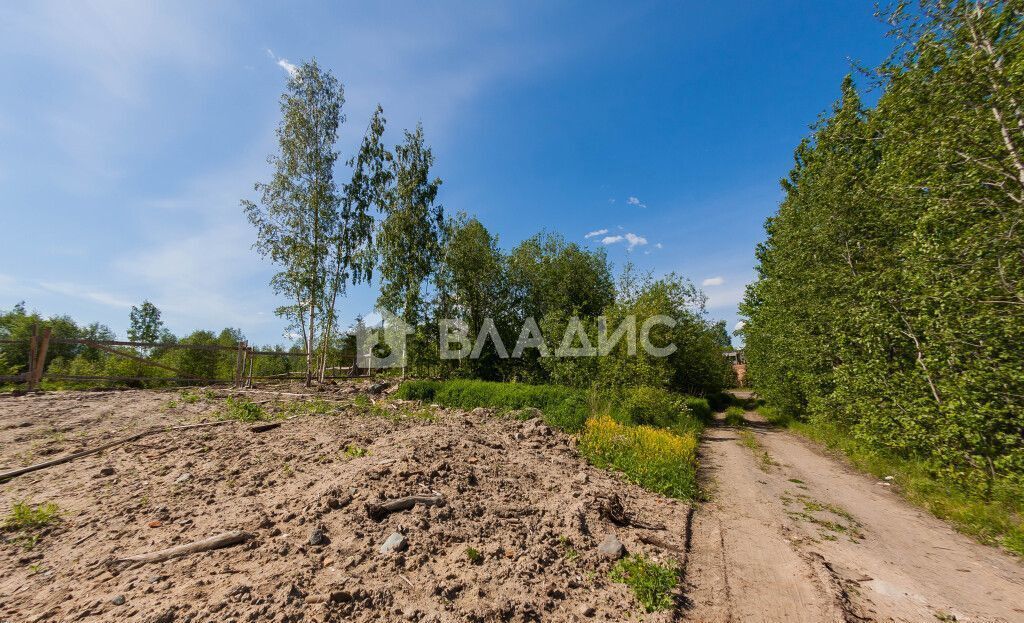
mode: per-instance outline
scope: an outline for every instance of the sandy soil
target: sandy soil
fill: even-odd
[[[739,429],[720,426],[709,429],[702,444],[703,475],[711,490],[711,501],[696,510],[687,572],[692,606],[687,616],[698,621],[901,621],[1024,622],[1024,565],[1012,556],[968,539],[934,517],[902,500],[883,482],[857,472],[800,437],[758,425],[756,413],[746,415],[753,422],[748,429],[758,447],[752,448]]]
[[[15,623],[34,621],[484,621],[671,620],[678,612],[643,614],[627,588],[606,578],[612,564],[596,547],[611,532],[630,550],[684,567],[690,507],[642,490],[581,461],[570,439],[535,420],[519,421],[479,410],[470,413],[432,408],[433,421],[410,417],[376,415],[354,405],[349,394],[340,391],[324,396],[336,406],[329,415],[301,415],[272,430],[255,434],[243,423],[157,435],[0,484],[0,515],[6,516],[15,500],[58,503],[62,518],[32,545],[11,532],[0,535],[0,621]],[[10,468],[55,457],[153,426],[197,422],[214,417],[224,400],[167,406],[178,393],[133,391],[0,398],[0,468]],[[231,530],[247,530],[253,538],[237,546],[128,569],[109,561],[213,536]],[[395,513],[378,522],[367,516],[366,503],[408,494],[442,494],[445,504]],[[631,515],[664,530],[615,525],[600,510],[615,492]],[[406,551],[381,554],[380,545],[395,531],[406,536]],[[480,553],[479,562],[470,561],[469,547]]]

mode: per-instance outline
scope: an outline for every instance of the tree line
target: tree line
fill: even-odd
[[[164,368],[149,366],[143,362],[84,344],[51,341],[47,350],[45,366],[48,374],[85,377],[129,377],[142,379],[123,384],[137,386],[166,384],[161,379],[176,377],[229,380],[233,379],[237,363],[235,350],[218,351],[174,348],[178,345],[203,346],[218,346],[233,349],[246,338],[240,329],[226,328],[219,331],[198,330],[181,337],[176,336],[164,326],[159,309],[151,302],[145,301],[130,310],[127,337],[129,341],[157,344],[151,347],[141,348],[113,346],[111,350],[159,364]],[[80,324],[66,314],[44,317],[37,312],[29,312],[23,302],[8,310],[0,310],[0,339],[11,341],[0,345],[0,376],[21,374],[28,369],[30,340],[36,328],[44,326],[51,328],[51,338],[70,340],[113,341],[118,339],[114,330],[99,322]],[[300,351],[298,346],[265,345],[259,350],[279,354],[254,358],[254,376],[280,375],[303,370],[297,357],[288,354]],[[337,354],[349,360],[354,352],[354,345],[350,339]],[[76,382],[62,382],[61,385],[76,386]]]
[[[331,72],[312,61],[303,63],[291,76],[280,101],[281,119],[277,130],[278,151],[269,158],[274,171],[269,181],[256,184],[257,201],[243,200],[242,205],[257,234],[256,250],[279,268],[270,285],[290,302],[276,311],[301,338],[306,359],[306,383],[323,379],[334,344],[346,332],[339,325],[339,300],[349,286],[379,278],[378,306],[416,329],[408,341],[408,368],[404,373],[588,386],[596,382],[614,386],[651,385],[701,395],[719,391],[731,382],[731,369],[720,354],[731,342],[723,323],[712,323],[704,310],[704,295],[687,280],[675,274],[656,279],[628,267],[617,279],[604,251],[584,248],[553,233],[541,232],[504,252],[495,236],[479,220],[462,213],[448,215],[437,200],[441,181],[433,172],[434,157],[421,125],[403,133],[399,144],[385,145],[386,118],[378,105],[355,154],[345,161],[351,174],[342,184],[335,181],[338,131],[344,120],[344,88]],[[607,358],[551,358],[535,347],[520,358],[506,358],[497,342],[514,345],[524,324],[534,321],[551,350],[559,346],[565,329],[571,322],[578,341],[596,343],[599,333],[635,314],[665,315],[677,320],[674,327],[657,327],[651,341],[676,343],[677,352],[663,360],[632,352],[628,343],[619,344]],[[452,361],[440,358],[438,337],[443,319],[457,319],[474,337],[483,329],[493,337],[479,348],[479,357]]]
[[[884,14],[897,45],[891,55],[868,79],[881,92],[874,107],[865,106],[850,76],[842,82],[840,99],[796,150],[794,167],[782,184],[786,198],[766,224],[767,240],[757,248],[758,280],[748,288],[741,310],[749,374],[760,395],[789,414],[837,425],[873,447],[927,462],[935,472],[971,490],[990,496],[998,488],[1019,492],[1024,485],[1024,163],[1024,3],[1017,1],[931,1],[899,3]]]

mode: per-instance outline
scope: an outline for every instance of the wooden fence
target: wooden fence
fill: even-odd
[[[262,376],[254,375],[254,360],[258,356],[306,357],[306,352],[260,351],[249,346],[247,342],[238,342],[236,346],[118,341],[114,340],[93,340],[82,338],[53,338],[51,327],[36,327],[28,345],[28,368],[26,372],[15,375],[0,375],[0,382],[26,383],[26,390],[35,390],[44,379],[71,381],[111,381],[118,382],[137,381],[215,384],[231,384],[235,387],[252,387],[254,380],[280,379],[305,372],[291,372],[283,374]],[[87,346],[113,355],[128,358],[144,365],[175,373],[174,377],[75,375],[51,374],[46,372],[46,358],[50,344],[73,344]],[[172,367],[115,347],[182,349],[204,351],[235,352],[234,374],[232,380],[191,376]],[[4,339],[0,343],[13,344],[24,343],[24,340]]]

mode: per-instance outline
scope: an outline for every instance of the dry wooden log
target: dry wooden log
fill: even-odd
[[[161,427],[149,429],[122,439],[108,442],[94,448],[84,450],[33,465],[6,471],[0,473],[0,482],[28,473],[69,462],[82,457],[98,453],[104,450],[162,432],[184,430],[201,427],[217,426],[230,423],[232,419],[219,421],[169,427]]]
[[[202,540],[175,546],[154,552],[142,554],[112,561],[114,566],[121,566],[132,567],[155,562],[161,562],[195,553],[204,552],[240,544],[249,539],[252,535],[244,531],[232,531]]]
[[[392,513],[412,509],[419,503],[425,506],[436,505],[444,505],[444,498],[440,495],[413,495],[389,500],[379,503],[368,502],[365,507],[368,517],[375,521],[380,521]]]

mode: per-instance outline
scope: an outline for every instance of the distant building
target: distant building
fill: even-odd
[[[746,365],[743,350],[738,350],[725,351],[723,355],[732,365],[737,381],[739,387],[745,387]]]

